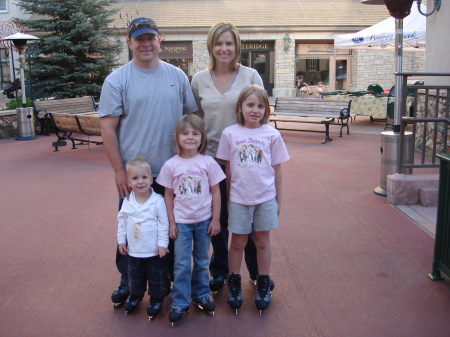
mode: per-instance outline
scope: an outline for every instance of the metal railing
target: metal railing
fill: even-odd
[[[448,278],[450,278],[450,155],[439,155],[441,163],[440,172],[440,177],[438,201],[438,211],[436,224],[435,247],[432,267],[432,271],[428,276],[433,280],[442,280],[441,273]]]
[[[414,93],[414,100],[409,117],[403,117],[400,129],[399,167],[398,172],[403,173],[405,169],[422,168],[437,168],[441,165],[436,155],[448,153],[448,131],[450,123],[450,85],[407,85],[407,80],[409,76],[450,76],[450,73],[408,73],[398,72],[395,76],[402,76],[402,97],[401,111],[405,111],[407,94]],[[412,129],[414,146],[409,149],[411,152],[408,156],[404,154],[405,140],[405,132],[408,124],[412,124]],[[421,159],[416,163],[414,157],[416,148],[421,151]],[[423,116],[417,116],[419,105],[423,110]],[[404,163],[404,157],[412,158],[411,163]]]

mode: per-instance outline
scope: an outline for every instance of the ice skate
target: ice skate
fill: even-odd
[[[121,283],[114,291],[111,296],[111,299],[113,303],[113,307],[114,309],[124,304],[127,299],[129,295],[129,290],[127,285],[123,285]]]
[[[241,278],[240,274],[232,274],[228,276],[227,284],[228,286],[228,303],[231,308],[236,310],[236,314],[238,313],[238,309],[242,306],[242,295]]]
[[[125,314],[127,315],[136,309],[137,305],[142,301],[143,296],[138,296],[130,295],[125,302],[124,307],[125,311],[126,310]]]
[[[270,290],[270,277],[267,275],[260,275],[257,277],[256,294],[255,305],[260,311],[260,315],[262,315],[262,311],[266,309],[270,304],[271,291]]]
[[[257,274],[255,275],[256,274],[251,274],[250,277],[251,280],[249,281],[252,283],[256,286],[257,285],[257,281],[256,281],[258,276]],[[270,281],[270,290],[273,291],[274,289],[274,284],[273,280],[269,277]]]
[[[149,321],[150,321],[160,313],[162,309],[163,301],[164,303],[164,298],[161,298],[151,297],[148,303],[147,308],[147,313],[149,317]]]
[[[215,275],[213,275],[209,282],[209,287],[210,289],[213,293],[213,295],[222,289],[224,285],[224,277]]]
[[[215,305],[212,297],[210,296],[208,296],[202,300],[195,301],[194,303],[197,307],[203,311],[212,315],[213,317],[214,315]]]
[[[182,321],[189,313],[189,307],[184,308],[176,308],[172,307],[170,310],[169,315],[169,321],[171,322],[172,326],[173,327],[177,326],[181,320]]]

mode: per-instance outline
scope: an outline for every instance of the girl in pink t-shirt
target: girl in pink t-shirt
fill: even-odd
[[[226,161],[226,172],[229,197],[229,224],[228,228],[232,235],[229,251],[228,302],[231,308],[238,310],[242,304],[242,295],[240,269],[244,249],[248,239],[248,234],[253,232],[255,244],[257,249],[257,258],[259,273],[256,283],[256,298],[255,303],[261,314],[269,305],[271,293],[271,280],[269,276],[271,258],[270,237],[270,230],[278,227],[278,217],[281,205],[281,164],[289,159],[286,147],[279,132],[267,124],[270,113],[270,109],[268,97],[264,89],[257,85],[249,85],[243,89],[238,99],[236,110],[236,117],[237,123],[224,129],[218,146],[217,157]]]
[[[174,137],[176,155],[165,163],[157,178],[157,182],[165,188],[165,199],[169,222],[169,236],[174,240],[174,283],[172,289],[172,305],[169,315],[169,320],[174,323],[180,320],[189,310],[191,299],[200,308],[213,314],[215,307],[213,299],[210,295],[208,270],[209,264],[209,249],[211,236],[217,235],[220,231],[220,197],[219,182],[225,179],[225,175],[220,167],[212,157],[204,154],[206,150],[207,138],[203,120],[197,116],[190,113],[179,118],[176,124]],[[193,268],[191,261],[193,257]]]

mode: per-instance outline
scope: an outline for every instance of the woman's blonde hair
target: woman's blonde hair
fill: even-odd
[[[256,95],[260,103],[263,103],[265,107],[265,112],[263,117],[260,121],[260,125],[266,124],[268,122],[270,115],[270,105],[268,96],[265,90],[260,86],[255,84],[251,84],[246,86],[241,92],[238,99],[235,112],[236,120],[239,125],[244,125],[245,122],[242,111],[242,103],[252,94]]]
[[[194,114],[185,114],[178,119],[175,127],[174,136],[174,149],[175,153],[180,154],[181,148],[179,144],[179,135],[183,132],[187,125],[189,125],[193,128],[201,133],[201,143],[198,149],[198,153],[205,154],[207,149],[207,138],[205,126],[203,120],[198,116]]]
[[[228,31],[233,35],[236,48],[234,56],[230,63],[230,70],[234,71],[238,69],[240,63],[238,62],[241,56],[241,42],[239,33],[236,27],[232,23],[224,22],[218,22],[210,28],[207,38],[207,47],[209,55],[209,59],[208,70],[214,70],[216,66],[216,61],[213,54],[213,50],[214,46],[218,39],[221,34]]]

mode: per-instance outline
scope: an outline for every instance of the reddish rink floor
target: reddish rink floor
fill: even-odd
[[[375,195],[372,190],[379,185],[380,163],[380,128],[374,132],[359,131],[355,125],[351,135],[338,138],[336,126],[332,126],[332,143],[322,144],[323,134],[282,131],[292,160],[283,165],[283,201],[280,225],[271,235],[273,254],[271,274],[276,284],[270,307],[260,316],[254,305],[254,287],[247,281],[243,282],[244,303],[237,316],[227,305],[226,293],[222,291],[215,296],[216,308],[215,317],[208,316],[192,306],[190,315],[177,327],[171,328],[168,319],[171,297],[167,297],[163,311],[153,322],[147,322],[146,309],[147,295],[134,313],[125,317],[123,308],[113,310],[109,296],[120,280],[115,264],[117,197],[113,181],[113,174],[101,145],[81,145],[74,151],[68,145],[53,153],[54,135],[29,141],[0,140],[1,208],[0,317],[1,336],[286,336],[346,336],[365,337],[398,336],[419,337],[448,336],[450,329],[450,281],[433,282],[428,277],[433,260],[434,238],[388,203],[385,198]],[[249,276],[242,266],[243,280]]]

